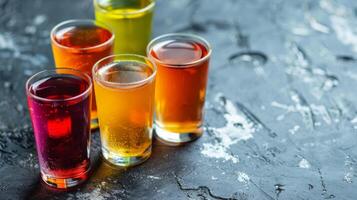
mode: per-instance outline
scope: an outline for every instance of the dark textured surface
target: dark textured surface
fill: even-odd
[[[158,1],[155,15],[154,36],[170,32],[189,32],[198,34],[210,41],[214,50],[211,64],[206,109],[205,135],[197,141],[182,147],[169,147],[154,141],[153,156],[144,164],[130,169],[114,169],[103,162],[99,156],[99,145],[98,134],[94,134],[92,149],[93,165],[92,176],[87,183],[69,192],[54,191],[43,185],[40,180],[32,130],[27,109],[24,87],[25,80],[33,73],[53,66],[49,36],[50,29],[60,21],[72,18],[87,18],[93,16],[91,1],[87,0],[23,0],[0,0],[0,199],[196,199],[237,199],[241,200],[286,199],[356,199],[357,193],[357,94],[355,90],[357,82],[357,1],[347,0],[336,1],[328,0],[312,1],[258,0],[162,0]]]

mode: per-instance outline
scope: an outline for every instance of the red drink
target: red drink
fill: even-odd
[[[182,34],[168,34],[153,40],[148,47],[148,55],[155,61],[158,70],[157,74],[155,96],[156,113],[155,128],[157,136],[165,141],[176,143],[181,143],[191,141],[202,134],[203,112],[203,107],[205,99],[208,72],[209,58],[211,51],[207,42],[201,38],[195,36]]]
[[[94,64],[99,60],[112,54],[113,48],[114,36],[110,30],[102,25],[90,20],[72,20],[61,23],[53,28],[51,35],[52,43],[52,48],[55,61],[57,67],[63,67],[76,69],[89,74],[91,77],[91,70]],[[92,107],[92,128],[97,128],[97,110],[94,96],[93,94]]]
[[[74,186],[87,179],[87,174],[90,164],[89,156],[90,134],[90,117],[91,95],[92,86],[89,77],[84,75],[80,76],[79,72],[67,69],[59,69],[51,71],[44,71],[37,74],[30,78],[27,84],[28,103],[34,129],[38,156],[40,164],[42,177],[45,182],[50,185],[59,188],[65,188]]]

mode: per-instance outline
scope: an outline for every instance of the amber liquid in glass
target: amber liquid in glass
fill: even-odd
[[[208,50],[203,44],[192,41],[171,40],[167,41],[164,41],[154,45],[150,52],[150,55],[161,62],[156,62],[158,70],[156,80],[156,93],[155,97],[156,115],[155,125],[161,128],[174,133],[180,133],[195,132],[196,129],[202,125],[203,117],[203,107],[205,99],[208,70],[208,60],[194,64],[193,62],[197,61],[204,57],[208,54]]]
[[[105,158],[109,159],[119,157],[124,160],[116,161],[122,165],[130,165],[129,160],[125,162],[125,158],[140,157],[148,157],[151,152],[151,144],[153,117],[154,93],[155,85],[153,80],[142,84],[139,84],[115,87],[104,84],[96,80],[95,82],[95,89],[97,97],[99,124],[101,133],[102,151]],[[137,63],[129,63],[122,62],[120,63],[112,63],[99,69],[96,73],[100,78],[100,80],[111,83],[131,83],[144,80],[154,73],[151,68],[144,68],[136,67]]]
[[[93,66],[96,62],[102,58],[112,54],[112,45],[108,45],[98,46],[106,42],[112,37],[112,33],[108,30],[104,28],[98,26],[92,25],[83,25],[79,26],[71,26],[58,31],[54,36],[54,40],[59,44],[55,44],[52,41],[52,46],[55,62],[57,67],[63,67],[76,69],[91,75],[91,70]],[[93,94],[91,117],[93,119],[97,119],[97,111],[96,107],[95,96],[93,92]]]

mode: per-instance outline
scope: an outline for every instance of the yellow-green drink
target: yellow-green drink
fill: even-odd
[[[151,38],[153,13],[155,2],[154,0],[94,0],[94,4],[95,14],[96,20],[101,22],[111,27],[115,35],[114,54],[124,53],[138,54],[145,55],[146,53],[146,47]]]

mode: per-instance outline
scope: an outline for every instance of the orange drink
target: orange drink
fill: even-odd
[[[149,43],[147,50],[147,55],[157,64],[158,72],[156,82],[156,89],[155,106],[156,110],[155,129],[156,134],[162,141],[177,144],[188,142],[197,138],[202,134],[203,110],[205,99],[209,61],[211,49],[208,43],[203,39],[197,36],[185,34],[169,34],[158,37]]]
[[[91,70],[94,64],[100,59],[112,54],[114,41],[114,34],[102,24],[89,20],[70,20],[61,23],[54,27],[51,32],[51,43],[56,67],[63,67],[76,69],[89,75],[91,74]],[[91,123],[91,128],[98,128],[96,105],[94,94],[93,97],[91,113],[92,122]]]

